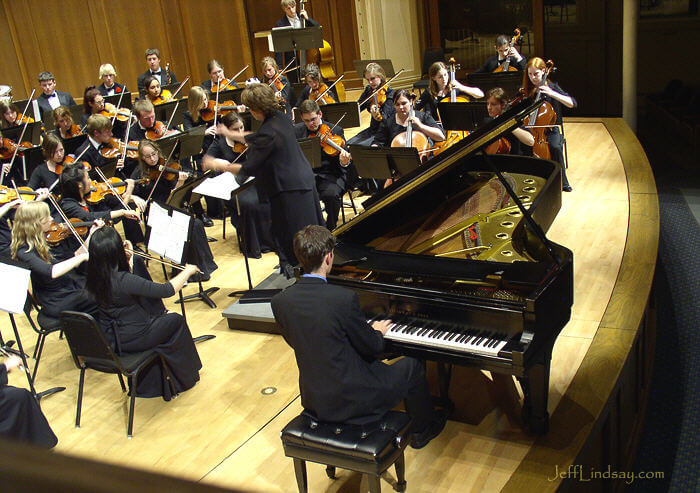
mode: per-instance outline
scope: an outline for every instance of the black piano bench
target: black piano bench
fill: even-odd
[[[335,467],[362,473],[368,476],[371,493],[381,493],[380,475],[394,464],[397,478],[396,492],[406,490],[404,452],[410,441],[410,418],[405,412],[389,411],[381,420],[374,424],[366,426],[320,422],[305,411],[288,423],[281,433],[285,455],[293,458],[296,478],[300,493],[306,493],[308,489],[306,469],[306,461],[327,465],[326,472],[331,479],[335,479]]]

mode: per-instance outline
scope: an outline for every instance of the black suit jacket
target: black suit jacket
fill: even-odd
[[[314,169],[314,173],[320,176],[326,176],[336,178],[341,178],[345,179],[346,175],[346,168],[342,167],[340,163],[339,155],[333,156],[329,156],[326,152],[322,151],[321,160],[321,167]],[[310,133],[305,123],[301,122],[294,125],[295,134],[297,139],[303,139],[308,138]],[[345,138],[344,131],[340,126],[336,126],[333,130],[333,134],[338,135],[344,139]],[[322,124],[326,124],[330,129],[334,125],[326,121],[322,121]]]
[[[48,101],[48,97],[42,92],[35,100],[38,104],[40,111],[41,118],[43,121],[44,117],[43,116],[45,112],[51,112],[52,109]],[[58,91],[56,90],[55,92],[61,105],[69,107],[76,104],[72,96],[68,92]]]
[[[113,85],[114,90],[114,94],[117,95],[127,90],[125,85],[115,82],[114,87]],[[104,83],[103,83],[96,87],[97,88],[102,96],[107,96],[108,94],[108,89],[106,88]]]
[[[381,333],[373,329],[366,321],[361,311],[357,294],[350,290],[330,284],[319,278],[303,277],[293,285],[273,297],[271,305],[276,320],[286,341],[294,350],[299,370],[299,384],[303,408],[323,421],[362,424],[378,420],[390,409],[401,400],[406,384],[402,383],[390,366],[377,359],[384,349],[384,339]]]
[[[499,62],[498,55],[491,55],[486,61],[483,66],[479,68],[476,72],[479,73],[489,73],[493,72],[498,66],[505,62],[505,59],[500,61]],[[510,65],[520,71],[522,71],[525,69],[527,62],[526,58],[523,56],[519,62],[514,59],[516,58],[509,56],[510,61]]]
[[[75,153],[76,157],[82,154],[81,160],[87,161],[92,167],[101,167],[105,165],[107,161],[100,153],[91,143],[89,139],[86,139],[81,146],[79,146]],[[88,149],[85,151],[86,147]]]
[[[138,76],[137,81],[137,88],[139,92],[139,97],[143,97],[145,90],[144,84],[145,78],[152,74],[149,68],[147,71]],[[164,67],[161,67],[161,86],[168,84],[168,78],[167,73]],[[174,72],[170,71],[171,83],[176,83],[178,82]]]
[[[298,144],[291,121],[284,113],[278,111],[274,114],[266,118],[257,132],[246,137],[248,145],[247,158],[241,165],[248,175],[256,177],[258,190],[263,197],[268,198],[287,191],[308,191],[314,189],[315,179],[311,168]]]

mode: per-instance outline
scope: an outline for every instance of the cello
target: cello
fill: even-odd
[[[462,95],[457,96],[457,91],[454,85],[456,71],[457,65],[454,57],[451,57],[448,63],[449,65],[449,80],[450,94],[442,99],[441,102],[449,102],[453,103],[458,102],[470,102],[470,97]],[[467,136],[470,132],[461,130],[448,130],[444,141],[435,144],[434,155],[438,155]]]
[[[530,115],[526,128],[529,128],[534,137],[535,141],[533,147],[533,155],[543,159],[551,159],[551,154],[546,134],[547,129],[551,128],[557,122],[557,114],[550,103],[545,101],[539,108]],[[554,63],[551,59],[546,62],[546,66],[542,80],[541,85],[546,85],[548,76],[551,72],[555,70]],[[538,87],[535,101],[541,100],[541,93]]]
[[[510,59],[507,55],[505,62],[497,67],[494,71],[494,73],[514,71],[518,70],[514,67],[510,67]],[[509,52],[519,40],[521,36],[521,32],[517,27],[514,31],[514,35],[511,39],[509,46]]]

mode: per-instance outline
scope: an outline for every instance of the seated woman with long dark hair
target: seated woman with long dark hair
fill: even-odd
[[[86,291],[99,307],[99,326],[117,354],[129,354],[153,349],[162,356],[169,370],[176,393],[188,390],[199,380],[199,370],[202,366],[189,329],[185,320],[180,314],[166,311],[161,299],[170,297],[180,291],[189,277],[198,271],[197,266],[187,264],[177,276],[164,283],[155,283],[132,273],[131,259],[126,254],[124,241],[113,227],[102,227],[92,235],[89,247],[90,257],[86,282]],[[159,364],[155,364],[142,373],[137,384],[136,395],[140,397],[153,397],[162,396],[164,400],[170,400],[172,394],[165,373]]]

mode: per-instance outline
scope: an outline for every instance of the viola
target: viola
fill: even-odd
[[[217,105],[215,101],[209,100],[206,108],[200,110],[200,115],[203,121],[208,122],[213,121],[216,113],[218,116],[222,116],[232,111],[237,111],[238,107],[234,101],[230,100],[222,102]]]
[[[284,88],[287,85],[281,81],[281,78],[277,77],[276,76],[269,84],[274,90],[277,93],[281,93],[281,92]],[[280,94],[279,98],[279,102],[282,104],[286,104],[286,99],[282,96]]]
[[[149,140],[157,140],[165,136],[168,130],[167,125],[160,121],[156,121],[153,127],[146,131],[146,138]]]
[[[174,98],[173,97],[172,93],[168,90],[167,89],[163,89],[159,95],[151,101],[153,105],[159,105],[170,101]]]
[[[15,188],[2,185],[0,185],[0,204],[5,204],[17,199],[20,198],[24,201],[31,201],[35,200],[38,195],[38,192],[33,191],[30,187],[18,187],[16,191]],[[19,191],[19,196],[18,198],[17,191]]]
[[[100,150],[101,155],[107,159],[119,158],[123,152],[124,148],[124,143],[115,138],[111,138],[107,146]],[[127,151],[125,156],[135,160],[138,156],[137,150],[138,148],[138,141],[131,141],[126,146]]]
[[[111,119],[116,117],[117,120],[124,122],[128,121],[131,115],[131,112],[125,109],[119,108],[110,103],[105,103],[105,108],[98,113],[99,114]]]
[[[494,73],[510,71],[517,71],[516,67],[510,67],[510,58],[507,57],[505,62],[497,67],[494,71]],[[513,48],[513,47],[518,41],[521,35],[520,31],[517,27],[514,31],[514,35],[511,39],[509,44],[509,48]]]
[[[55,245],[68,238],[73,234],[69,226],[64,223],[57,223],[53,221],[49,229],[45,234],[47,241],[50,245]],[[82,221],[78,218],[71,218],[69,221],[74,230],[81,236],[85,236],[88,232],[88,228],[95,222],[91,221]]]
[[[321,83],[318,88],[310,91],[309,95],[309,99],[313,100],[320,104],[331,104],[336,103],[334,99],[331,95],[328,87],[325,83]],[[322,93],[324,95],[321,97]]]
[[[8,138],[2,138],[2,142],[0,145],[0,159],[6,160],[12,158],[18,146],[15,142]],[[22,155],[20,152],[34,147],[31,142],[25,141],[19,145],[19,151],[18,155]]]
[[[332,133],[330,127],[323,122],[316,131],[308,134],[309,138],[319,137],[323,151],[330,156],[335,156],[339,155],[345,145],[345,140],[339,135]]]

